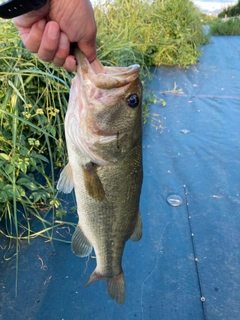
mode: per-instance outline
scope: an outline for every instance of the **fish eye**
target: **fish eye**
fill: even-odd
[[[132,108],[136,108],[137,107],[139,103],[139,99],[137,95],[138,94],[132,94],[127,97],[127,102],[128,106]]]

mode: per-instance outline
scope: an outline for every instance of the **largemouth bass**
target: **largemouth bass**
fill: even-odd
[[[88,256],[94,247],[97,263],[96,268],[88,280],[87,285],[102,279],[106,281],[106,288],[109,296],[119,304],[124,304],[125,290],[124,276],[121,264],[125,243],[128,239],[139,241],[142,235],[142,225],[139,207],[142,179],[142,87],[139,77],[140,66],[136,65],[128,67],[103,67],[97,59],[92,66],[78,49],[75,54],[78,64],[77,74],[72,81],[68,108],[65,119],[65,132],[69,161],[60,176],[57,189],[65,193],[70,193],[74,187],[76,199],[79,221],[72,238],[72,249],[75,254],[81,257]]]

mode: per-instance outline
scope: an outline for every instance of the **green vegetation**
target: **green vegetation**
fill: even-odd
[[[221,19],[217,19],[213,21],[210,25],[210,29],[211,35],[217,36],[220,35],[240,35],[240,19],[236,17],[234,18],[230,18],[225,21],[226,20]]]
[[[231,6],[230,6],[222,11],[218,16],[218,18],[207,15],[202,15],[201,21],[209,26],[210,32],[210,34],[214,36],[225,35],[240,35],[240,20],[238,16],[240,13],[240,0],[239,0],[237,5]]]
[[[203,25],[208,25],[215,21],[217,19],[216,16],[211,15],[203,13],[201,13],[201,21]]]
[[[237,1],[239,2],[235,5],[231,6],[229,6],[226,8],[220,13],[218,15],[219,18],[232,17],[238,16],[240,13],[240,0]]]
[[[198,49],[199,46],[208,42],[208,38],[202,28],[200,11],[194,5],[190,0],[157,0],[153,2],[146,0],[113,0],[99,5],[95,7],[95,12],[98,28],[98,38],[97,40],[100,59],[106,64],[125,65],[134,62],[146,67],[163,64],[170,65],[186,66],[196,63],[201,53]]]
[[[52,64],[41,62],[36,56],[29,53],[22,45],[17,32],[11,22],[0,22],[0,78],[1,82],[0,93],[0,216],[1,225],[5,227],[0,229],[0,233],[11,239],[17,240],[17,247],[19,239],[29,239],[34,236],[51,237],[51,231],[59,222],[54,221],[55,217],[61,218],[66,212],[62,208],[55,189],[58,172],[65,164],[67,160],[66,147],[64,141],[64,128],[63,123],[68,101],[69,88],[72,76],[62,69],[53,67]],[[148,74],[149,66],[162,64],[184,66],[196,63],[201,53],[197,48],[208,40],[202,29],[199,12],[190,0],[170,0],[150,2],[145,0],[116,0],[104,5],[96,6],[95,11],[98,28],[98,55],[103,64],[124,66],[139,62],[144,71],[144,75]],[[147,104],[156,102],[156,96],[149,92],[145,92],[144,111],[145,122],[148,114]],[[41,226],[35,231],[32,222],[38,220]],[[51,217],[45,217],[49,213]]]
[[[29,238],[35,234],[31,227],[32,220],[36,218],[41,222],[42,228],[46,231],[52,228],[52,223],[45,220],[43,215],[38,212],[46,213],[51,209],[58,209],[60,202],[56,197],[54,172],[56,167],[63,167],[66,161],[66,150],[64,142],[64,135],[63,120],[67,105],[69,86],[71,78],[66,72],[59,68],[54,68],[49,64],[42,63],[36,56],[29,53],[22,45],[14,26],[9,22],[0,24],[1,33],[0,38],[0,78],[1,82],[0,93],[0,201],[0,220],[5,221],[5,228],[0,230],[0,234],[3,233],[10,238]]]

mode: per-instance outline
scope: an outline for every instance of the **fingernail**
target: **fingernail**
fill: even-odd
[[[65,34],[61,34],[60,39],[59,46],[60,48],[65,49],[69,46],[69,42],[67,36]]]
[[[59,30],[58,26],[57,26],[54,24],[50,24],[48,30],[47,35],[48,33],[48,37],[55,40],[56,39],[59,37]]]
[[[44,29],[45,27],[46,21],[42,19],[43,20],[39,20],[38,22],[38,26],[40,29]]]

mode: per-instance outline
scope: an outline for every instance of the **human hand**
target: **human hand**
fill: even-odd
[[[96,25],[92,6],[89,0],[49,0],[45,6],[38,10],[35,10],[13,19],[13,22],[18,30],[25,46],[30,52],[37,53],[40,59],[44,61],[51,61],[57,66],[62,66],[68,71],[76,71],[76,62],[73,56],[69,54],[70,50],[70,42],[76,42],[78,46],[90,62],[93,62],[96,58]]]

